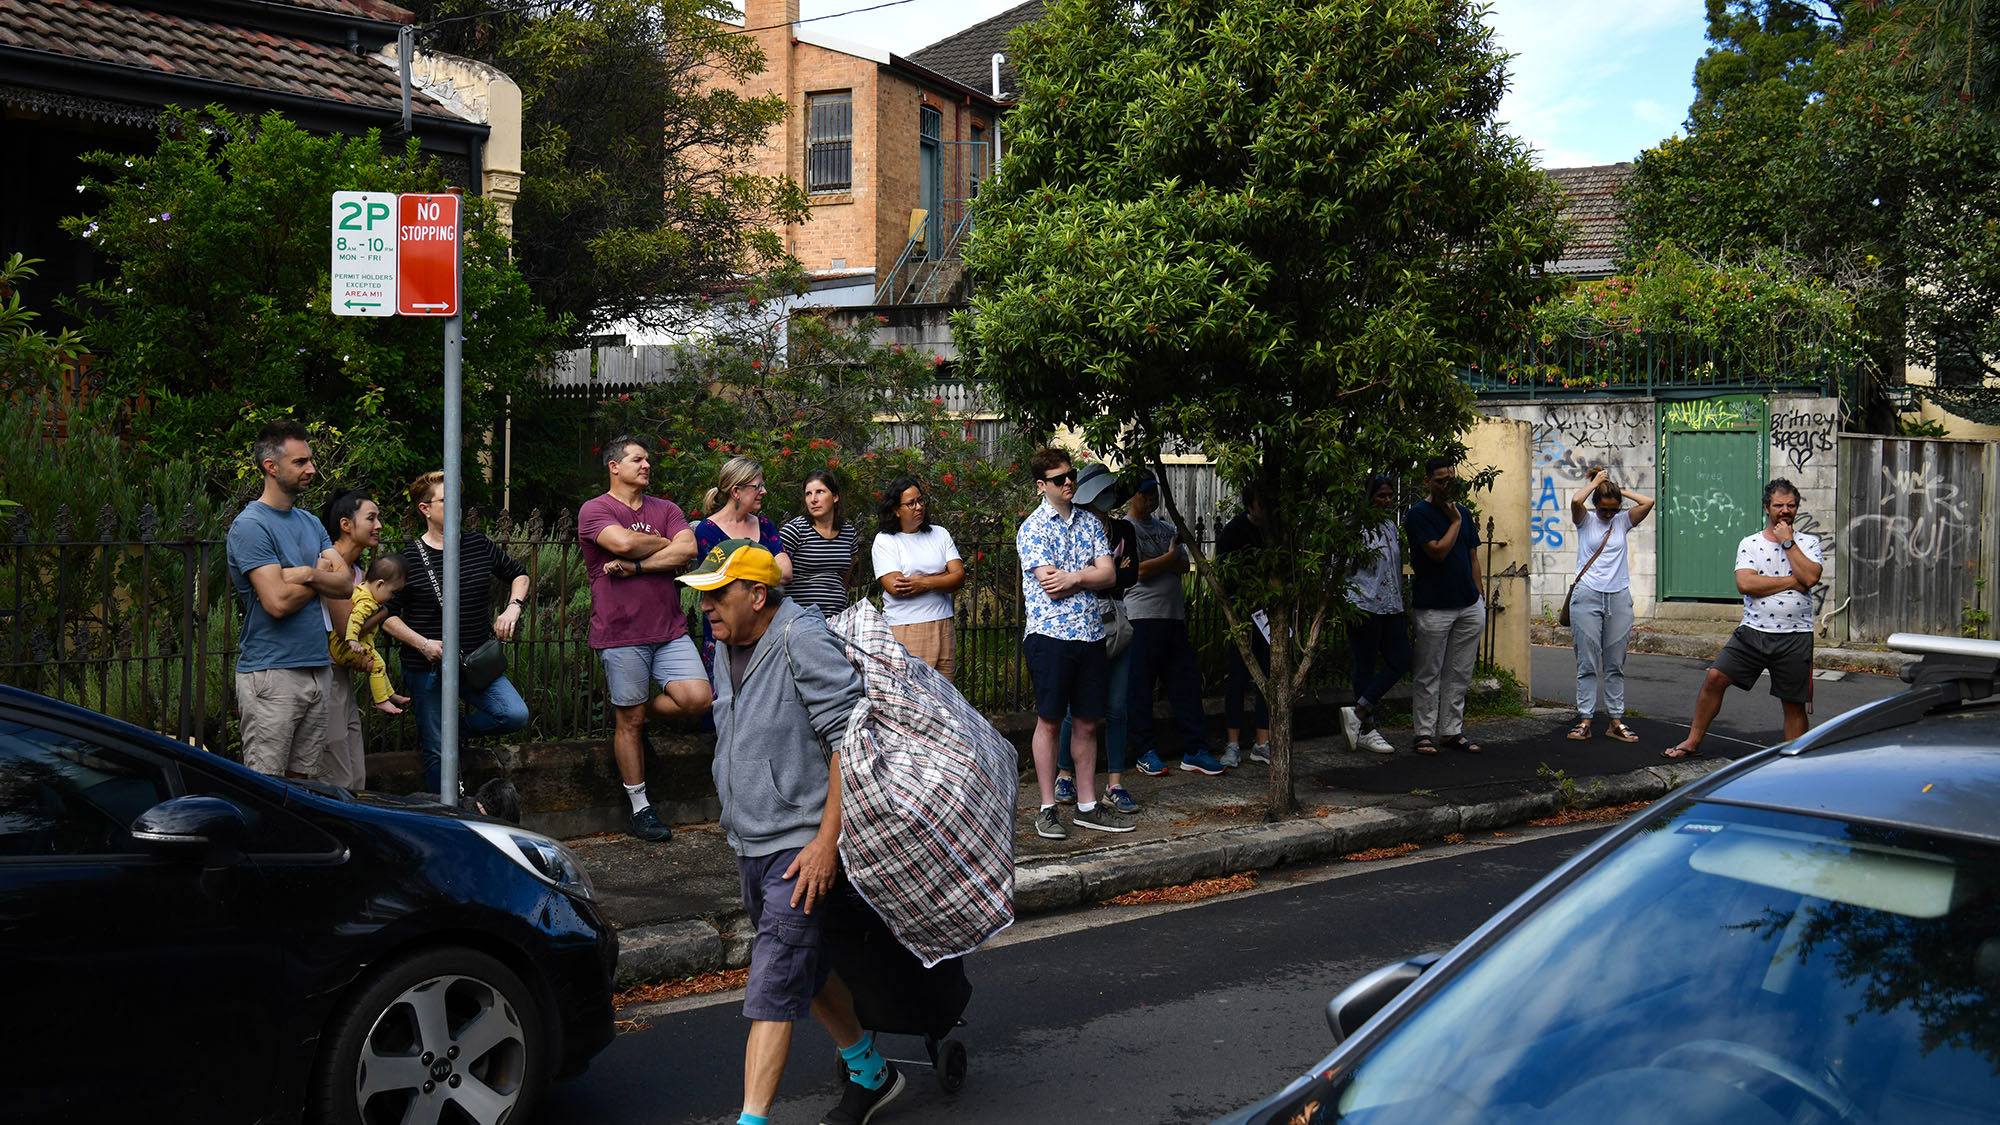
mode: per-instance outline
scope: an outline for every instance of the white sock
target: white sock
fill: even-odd
[[[1045,812],[1055,807],[1054,805],[1041,805],[1040,810]]]
[[[1096,808],[1097,802],[1094,801],[1086,803],[1079,803],[1077,807],[1077,812],[1087,812],[1092,811]]]
[[[631,804],[631,811],[635,815],[650,806],[646,783],[642,782],[634,785],[623,785],[625,792]]]

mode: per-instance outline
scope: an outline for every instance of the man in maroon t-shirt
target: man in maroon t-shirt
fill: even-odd
[[[714,696],[698,650],[689,636],[675,575],[695,556],[695,535],[679,506],[664,498],[646,495],[651,463],[643,441],[622,434],[604,445],[609,491],[580,506],[577,528],[591,588],[592,610],[588,644],[600,654],[615,715],[614,753],[631,809],[631,834],[645,840],[666,841],[672,834],[653,809],[647,795],[641,731],[647,717],[669,718],[699,716],[711,707]]]

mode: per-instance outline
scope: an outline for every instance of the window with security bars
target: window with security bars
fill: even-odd
[[[807,95],[807,124],[806,185],[809,192],[847,191],[852,187],[852,105],[851,90],[842,92]]]

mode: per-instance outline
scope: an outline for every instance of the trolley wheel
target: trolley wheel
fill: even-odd
[[[963,1085],[967,1069],[967,1050],[963,1043],[952,1040],[944,1040],[938,1046],[934,1064],[941,1089],[948,1094],[954,1094],[960,1091]]]

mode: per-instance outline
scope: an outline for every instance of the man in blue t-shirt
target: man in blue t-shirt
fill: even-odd
[[[245,609],[235,681],[240,713],[244,764],[263,773],[296,778],[314,777],[328,734],[330,667],[328,640],[330,620],[320,598],[347,598],[352,592],[352,571],[333,548],[321,521],[296,505],[298,497],[313,480],[315,471],[305,429],[289,418],[264,426],[253,445],[253,456],[263,475],[263,490],[230,525],[226,548],[229,578]]]
[[[1414,643],[1413,691],[1414,751],[1434,755],[1440,747],[1475,753],[1482,749],[1463,734],[1463,713],[1486,617],[1477,551],[1480,542],[1473,513],[1450,498],[1456,477],[1453,459],[1433,456],[1425,465],[1429,498],[1409,508],[1404,520],[1412,567],[1411,614]]]

